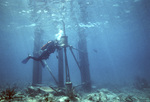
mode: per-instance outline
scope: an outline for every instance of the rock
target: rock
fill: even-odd
[[[37,87],[29,86],[25,91],[27,95],[32,96],[30,97],[34,97],[40,93],[40,92]]]
[[[102,101],[110,102],[108,101],[113,102],[120,102],[120,98],[117,96],[118,95],[112,92],[107,89],[102,89],[100,90],[99,91],[99,92],[101,96],[101,101],[104,102]]]
[[[107,89],[103,89],[105,88],[99,90],[99,92],[102,92],[106,94],[111,92]]]
[[[35,87],[31,86],[26,89],[26,93],[30,95],[28,96],[35,97],[37,95],[42,94],[55,93],[55,91],[49,87]]]
[[[95,94],[92,94],[88,95],[88,100],[93,101],[100,101],[100,99],[99,94],[93,93]]]
[[[106,89],[102,89],[97,91],[94,93],[90,93],[92,94],[87,95],[87,98],[86,96],[84,102],[121,102],[119,96],[116,94]]]
[[[120,102],[120,98],[114,93],[108,93],[110,94],[106,94],[107,98],[107,100],[114,102]]]
[[[132,96],[128,95],[125,99],[125,102],[134,102],[136,99]]]
[[[26,102],[37,102],[37,99],[32,98],[28,98],[27,97]]]
[[[100,100],[103,102],[107,102],[107,96],[104,92],[100,92],[99,97],[100,95]]]
[[[59,100],[58,98],[58,102],[69,102],[70,101],[69,97],[65,96],[61,97]]]
[[[49,87],[40,87],[38,88],[41,93],[51,93],[55,91]]]
[[[86,101],[84,102],[88,101],[91,102],[89,101],[96,102],[101,102],[101,101],[105,102],[106,100],[106,96],[102,93],[92,93],[86,96],[84,101]]]
[[[54,100],[54,95],[50,93],[49,94],[45,94],[43,98],[43,100],[47,101],[45,102],[50,102]]]

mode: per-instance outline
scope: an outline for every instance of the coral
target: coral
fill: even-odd
[[[7,88],[5,89],[7,90],[2,91],[0,97],[1,99],[0,100],[4,100],[2,99],[8,100],[13,99],[15,94],[16,94],[15,88],[9,88],[11,87]]]

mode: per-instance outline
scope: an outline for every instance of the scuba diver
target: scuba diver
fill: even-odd
[[[53,41],[50,41],[41,48],[42,53],[41,54],[39,57],[34,57],[30,55],[21,62],[24,64],[26,64],[30,58],[36,61],[41,61],[42,65],[43,65],[43,64],[42,60],[47,59],[49,58],[50,54],[55,52],[56,49],[60,49],[60,47],[57,40]]]

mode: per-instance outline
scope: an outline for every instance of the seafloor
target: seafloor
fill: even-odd
[[[45,86],[40,86],[32,87],[34,86],[29,86],[25,88],[19,89],[15,86],[11,87],[9,87],[0,90],[0,102],[150,102],[150,89],[149,87],[147,88],[138,89],[134,87],[114,87],[108,88],[93,86],[91,91],[89,92],[87,92],[81,88],[76,88],[78,89],[73,90],[73,94],[74,93],[72,97],[69,97],[65,95],[65,89],[61,88],[57,88]]]

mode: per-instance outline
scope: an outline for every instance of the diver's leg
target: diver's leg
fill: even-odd
[[[28,56],[28,61],[30,58],[36,61],[40,61],[44,59],[46,59],[50,56],[49,55],[47,51],[43,51],[41,55],[38,57],[36,57]]]
[[[23,64],[26,64],[29,60],[30,58],[37,61],[41,61],[41,57],[36,57],[38,58],[34,57],[33,57],[29,55],[28,57],[23,60],[22,61]]]
[[[40,61],[44,59],[47,59],[49,57],[49,53],[47,51],[43,51],[39,57],[31,57],[33,56],[29,57],[33,59],[33,60]]]
[[[41,63],[43,66],[44,67],[45,66],[43,62],[42,61],[43,59],[47,59],[49,57],[49,53],[47,51],[43,51],[43,53],[38,57],[33,57],[30,55],[25,59],[21,62],[25,64],[26,64],[30,58],[36,61],[41,61]]]
[[[30,56],[31,59],[38,61],[42,60],[41,59],[40,57],[34,57]]]
[[[42,59],[40,55],[38,58],[30,56],[30,58],[34,59],[32,60],[40,61],[43,67],[45,67],[45,63],[46,62],[42,61]]]

